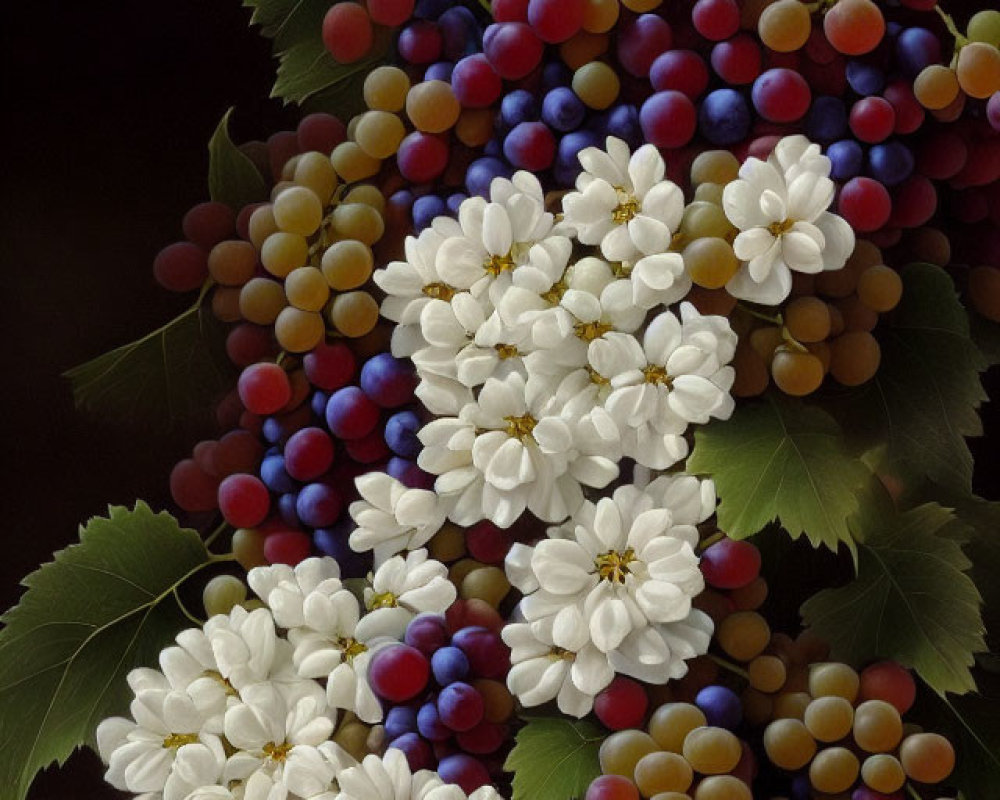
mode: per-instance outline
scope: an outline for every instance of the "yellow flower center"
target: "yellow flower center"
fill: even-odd
[[[767,229],[771,235],[776,238],[788,232],[794,226],[794,221],[790,219],[785,219],[784,221],[772,223]]]
[[[618,197],[618,205],[612,210],[612,219],[617,224],[625,224],[631,220],[640,212],[641,208],[640,204],[636,197],[621,187],[615,187]]]
[[[585,323],[578,323],[574,325],[574,329],[575,335],[583,341],[590,342],[601,337],[613,329],[613,325],[599,321],[594,321]]]
[[[596,371],[593,367],[588,364],[586,367],[591,382],[597,385],[601,386],[610,385],[610,380]]]
[[[279,745],[274,742],[269,742],[263,746],[263,751],[266,756],[276,762],[284,762],[293,745],[287,742],[285,742]]]
[[[548,656],[551,660],[556,661],[560,660],[571,661],[575,661],[575,654],[573,652],[557,646],[553,646],[550,650]]]
[[[666,368],[658,365],[651,364],[643,368],[642,372],[645,382],[653,384],[660,384],[668,387],[672,387],[672,378],[667,372]]]
[[[355,658],[368,650],[366,645],[351,637],[338,639],[335,644],[337,648],[341,651],[346,662],[350,665]]]
[[[485,259],[483,265],[483,269],[493,277],[497,277],[501,272],[512,270],[516,267],[511,251],[504,255],[492,255]]]
[[[498,344],[494,346],[501,360],[518,357],[520,353],[518,349],[515,345],[507,344]]]
[[[568,288],[563,278],[553,284],[551,288],[539,296],[552,306],[558,305]]]
[[[611,550],[596,557],[595,564],[600,578],[610,582],[625,583],[625,577],[630,573],[629,565],[636,560],[634,550],[630,548],[622,552]]]
[[[397,598],[392,592],[383,592],[385,593],[375,594],[368,603],[369,610],[398,607]]]
[[[222,684],[224,691],[227,696],[238,696],[238,693],[229,680],[223,677],[218,671],[213,670],[209,670],[202,673],[203,677],[208,677],[213,679]]]
[[[454,288],[442,282],[436,282],[424,286],[422,289],[423,294],[433,299],[439,299],[449,303],[457,292]]]
[[[529,413],[521,416],[508,416],[503,418],[507,423],[506,433],[512,438],[516,438],[522,441],[527,438],[531,437],[537,422]]]
[[[177,749],[188,744],[193,744],[198,742],[198,734],[194,733],[180,734],[173,733],[164,738],[162,745],[163,749]]]

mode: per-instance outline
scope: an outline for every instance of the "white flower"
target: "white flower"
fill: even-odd
[[[264,608],[248,611],[241,606],[235,606],[229,615],[217,615],[210,618],[205,624],[203,629],[210,645],[221,676],[238,691],[248,685],[269,679],[284,669],[283,651],[279,644],[271,610]]]
[[[562,614],[548,616],[534,622],[507,624],[502,631],[503,640],[511,649],[511,667],[507,679],[508,688],[526,708],[556,699],[560,711],[578,718],[585,716],[592,709],[594,696],[612,682],[614,674],[607,655],[596,648],[591,642],[588,627],[578,606],[570,604]]]
[[[659,684],[683,677],[688,670],[687,661],[708,651],[714,627],[711,617],[699,610],[692,607],[685,619],[674,622],[652,625],[629,634],[618,648],[609,654],[609,660],[615,671],[645,682]]]
[[[351,548],[359,552],[374,550],[375,562],[379,564],[400,551],[419,549],[439,530],[446,517],[446,510],[439,497],[432,491],[410,488],[383,472],[373,472],[357,477],[354,482],[362,498],[350,504],[349,513],[358,527],[351,533],[349,541]]]
[[[805,137],[797,136],[781,140],[767,162],[751,157],[741,166],[738,179],[727,184],[723,193],[723,207],[728,218],[740,231],[733,244],[735,255],[744,263],[725,288],[740,299],[776,306],[787,297],[791,288],[791,270],[807,273],[841,269],[854,248],[855,238],[852,229],[842,218],[827,211],[834,197],[835,185],[829,177],[829,160],[811,147]]]
[[[314,591],[330,594],[342,589],[339,564],[335,559],[327,557],[312,557],[304,560],[293,568],[283,564],[252,568],[248,574],[248,584],[271,610],[276,624],[285,629],[304,625],[303,602],[306,596]]]
[[[685,303],[681,305],[681,321],[668,310],[660,314],[647,325],[641,347],[634,337],[614,332],[591,344],[590,359],[595,370],[609,380],[612,389],[604,405],[621,430],[624,453],[649,468],[665,469],[687,454],[687,444],[682,435],[690,423],[705,424],[711,418],[728,419],[735,404],[729,392],[734,379],[734,370],[727,365],[734,356],[737,337],[724,317],[700,315],[692,305]]]
[[[403,751],[390,747],[383,757],[368,754],[361,764],[345,769],[336,777],[341,790],[335,800],[503,800],[492,786],[483,786],[468,794],[455,784],[445,784],[437,774],[429,770],[421,770],[412,774]]]
[[[376,570],[371,580],[371,586],[365,588],[365,604],[369,611],[357,624],[357,637],[364,640],[384,636],[401,639],[410,620],[418,614],[426,612],[442,614],[457,598],[457,590],[448,577],[447,567],[441,562],[428,558],[427,549],[418,549],[389,559]]]
[[[531,548],[515,547],[508,557],[508,572],[511,582],[524,590],[539,587],[525,596],[520,607],[528,622],[554,614],[568,614],[567,609],[580,602],[593,644],[605,654],[634,645],[635,652],[653,663],[661,663],[670,654],[656,642],[648,643],[646,627],[685,620],[691,611],[691,599],[705,587],[694,550],[698,540],[698,531],[687,515],[676,521],[671,509],[659,505],[651,495],[632,486],[623,486],[596,504],[586,503],[571,521]]]
[[[684,266],[683,259],[679,253],[659,253],[642,258],[635,263],[628,276],[630,284],[632,304],[647,311],[658,305],[670,305],[684,298],[691,289],[691,279]]]
[[[609,458],[586,450],[587,442],[577,441],[575,421],[561,417],[561,409],[543,382],[526,382],[522,376],[514,372],[502,380],[491,378],[484,384],[476,401],[464,406],[457,417],[434,419],[418,433],[424,447],[417,460],[422,469],[438,476],[434,490],[455,502],[448,515],[457,524],[468,525],[487,517],[500,527],[512,526],[526,508],[542,520],[559,522],[575,510],[582,501],[581,483],[602,488],[617,476],[617,465]]]
[[[682,191],[673,183],[664,179],[665,165],[657,149],[648,143],[630,155],[628,146],[619,139],[608,137],[605,151],[595,147],[586,148],[578,154],[583,170],[577,180],[577,192],[568,193],[563,199],[564,223],[576,229],[580,241],[585,244],[600,244],[602,253],[607,260],[633,262],[645,256],[666,252],[682,218],[684,203]]]
[[[130,707],[134,721],[117,716],[100,722],[96,733],[100,755],[108,767],[105,778],[114,788],[137,793],[162,793],[163,800],[182,800],[196,787],[218,782],[226,757],[220,737],[205,730],[206,719],[187,693],[173,689],[164,675],[152,669],[137,669],[129,673],[128,682],[135,695]]]

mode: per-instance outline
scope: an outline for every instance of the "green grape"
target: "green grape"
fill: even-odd
[[[705,779],[700,782],[694,794],[694,800],[753,800],[750,788],[742,781],[732,775],[716,775]]]
[[[906,774],[910,779],[927,784],[936,784],[946,779],[955,767],[955,751],[950,742],[943,736],[933,733],[917,733],[906,737],[900,746],[899,759]]]
[[[378,303],[367,293],[362,291],[355,291],[339,295],[334,300],[330,308],[330,321],[341,334],[350,338],[356,338],[361,337],[372,331],[378,321],[379,309]]]
[[[902,737],[902,721],[898,710],[891,704],[882,700],[872,699],[859,704],[854,711],[853,733],[856,744],[867,752],[878,753],[891,751],[898,745]]]
[[[685,266],[693,282],[705,288],[713,289],[722,288],[736,273],[739,267],[739,262],[735,255],[731,244],[724,239],[717,237],[703,237],[692,240],[684,249],[682,253]]]
[[[362,115],[355,131],[355,138],[358,144],[365,153],[374,158],[381,159],[389,158],[397,152],[399,145],[406,133],[405,127],[398,115],[384,111],[370,111]]]
[[[304,266],[308,258],[308,243],[303,235],[281,231],[270,235],[265,241],[261,250],[260,257],[261,263],[268,272],[279,278],[284,278],[294,269]]]
[[[395,66],[381,66],[371,71],[366,77],[363,86],[363,94],[366,105],[371,109],[389,112],[399,112],[403,107],[410,89],[410,80],[404,71]]]
[[[311,236],[319,227],[323,218],[323,207],[319,197],[312,190],[305,186],[293,185],[280,193],[276,198],[273,205],[273,212],[280,230],[306,237]]]
[[[631,779],[634,774],[636,765],[641,758],[659,749],[653,738],[641,730],[629,729],[612,733],[602,743],[599,750],[599,761],[602,773],[619,775]]]
[[[771,631],[765,619],[756,611],[742,611],[733,613],[723,619],[716,632],[717,641],[725,653],[738,661],[745,662],[749,661],[762,652],[770,640]]]
[[[266,278],[257,277],[250,280],[240,289],[239,307],[243,318],[258,325],[270,325],[274,323],[280,312],[287,304],[285,293],[281,284]]]
[[[723,185],[716,183],[702,183],[696,187],[693,200],[696,202],[707,202],[713,205],[721,207],[724,189]]]
[[[806,727],[813,736],[818,740],[826,743],[838,741],[850,733],[854,719],[854,709],[850,702],[843,697],[831,696],[817,697],[810,702],[804,713],[803,720]]]
[[[830,794],[844,792],[851,788],[857,779],[859,772],[859,765],[858,758],[849,750],[843,747],[830,747],[818,752],[809,766],[809,776],[812,786],[819,791]]]
[[[259,207],[253,211],[250,217],[248,228],[251,243],[259,251],[268,237],[279,230],[273,214],[273,206],[267,204]]]
[[[264,534],[254,529],[241,529],[235,531],[232,538],[232,551],[238,563],[247,571],[258,566],[266,566],[268,562],[264,555]]]
[[[980,10],[970,18],[967,27],[967,36],[971,41],[987,43],[995,47],[1000,47],[1000,11],[992,9]]]
[[[775,697],[773,711],[775,719],[795,719],[802,720],[806,709],[812,700],[811,696],[807,692],[797,691],[785,691]]]
[[[747,668],[751,687],[765,693],[774,693],[780,690],[784,685],[787,674],[785,663],[778,657],[773,655],[759,655],[751,660]]]
[[[482,599],[496,609],[511,590],[511,585],[507,579],[504,570],[494,566],[486,566],[476,569],[467,574],[460,584],[460,596],[464,599]]]
[[[692,162],[690,170],[692,185],[696,187],[705,183],[723,185],[737,179],[740,163],[732,153],[726,150],[709,150],[701,153]]]
[[[696,772],[706,775],[716,775],[728,773],[736,767],[742,755],[742,749],[739,739],[727,729],[711,726],[704,726],[692,730],[684,739],[682,754]]]
[[[470,557],[466,557],[452,564],[449,570],[449,580],[457,586],[461,584],[467,576],[475,570],[485,567],[484,563]]]
[[[305,311],[317,312],[323,309],[329,298],[330,288],[326,279],[320,270],[310,266],[294,269],[287,277],[285,281],[285,288],[286,296],[290,304],[296,308]]]
[[[343,239],[355,239],[370,247],[381,238],[384,232],[384,221],[380,213],[369,205],[362,203],[340,204],[332,213],[332,225],[337,236]]]
[[[811,761],[817,750],[816,741],[799,719],[778,719],[771,722],[764,731],[763,742],[765,751],[771,762],[780,768],[791,771],[800,769]]]
[[[356,720],[349,720],[341,725],[333,737],[333,741],[341,747],[357,760],[360,761],[371,752],[369,745],[369,738],[371,734],[371,728]]]
[[[647,727],[650,735],[661,749],[676,753],[682,753],[684,740],[688,733],[696,728],[707,725],[707,720],[704,714],[697,706],[687,703],[676,702],[663,704],[652,714]]]
[[[407,115],[417,130],[429,133],[442,133],[449,130],[459,122],[462,109],[449,83],[439,80],[430,80],[417,84],[410,90],[405,103]]]
[[[246,611],[253,611],[262,608],[266,608],[266,605],[258,597],[252,597],[240,604]]]
[[[587,107],[597,110],[604,110],[611,106],[618,97],[620,90],[620,81],[614,69],[609,65],[601,61],[593,61],[578,68],[574,73],[572,80],[572,89]]]
[[[272,205],[277,196],[287,189],[295,187],[296,185],[291,179],[291,174],[287,179],[279,181],[272,186],[269,197]]]
[[[798,341],[804,343],[819,342],[827,338],[830,332],[831,324],[830,314],[828,304],[816,297],[805,296],[795,298],[787,304],[784,314],[784,323],[791,336]]]
[[[241,286],[253,277],[256,271],[257,255],[255,248],[250,242],[239,240],[226,240],[215,245],[209,253],[208,262],[208,268],[211,278],[222,286]]]
[[[643,797],[650,797],[658,793],[671,791],[676,792],[685,792],[690,786],[693,780],[693,772],[691,767],[681,755],[672,752],[660,751],[647,754],[637,762],[634,771],[634,779]]]
[[[223,614],[228,614],[235,606],[244,602],[247,597],[247,585],[234,575],[218,575],[209,580],[203,590],[203,604],[208,617]]]
[[[344,197],[342,202],[346,204],[355,203],[362,203],[371,207],[377,211],[380,215],[384,215],[386,203],[385,195],[375,186],[371,184],[362,184],[353,187]]]
[[[906,775],[898,759],[891,755],[883,753],[869,756],[861,766],[861,778],[868,787],[877,792],[884,794],[890,794],[902,788],[906,780]]]
[[[324,205],[328,203],[338,185],[337,175],[329,156],[314,151],[301,154],[293,175],[293,179],[296,184],[311,189]]]
[[[848,665],[838,662],[817,663],[811,666],[809,677],[809,690],[813,697],[836,696],[842,697],[852,703],[856,700],[860,683],[860,679],[857,672]]]
[[[321,314],[289,306],[283,309],[279,314],[275,322],[275,337],[283,349],[293,353],[303,353],[311,350],[323,340],[325,333],[325,326]]]
[[[867,268],[860,274],[857,289],[858,296],[861,302],[876,312],[884,313],[894,309],[901,299],[903,287],[899,273],[886,265],[874,265]]]
[[[374,176],[381,167],[381,161],[365,153],[357,143],[352,141],[346,141],[337,145],[330,157],[331,162],[340,178],[347,183],[353,183]]]
[[[709,237],[726,238],[733,231],[733,227],[720,206],[707,201],[697,201],[692,203],[685,208],[679,231],[683,241],[689,242],[697,239]]]
[[[371,276],[374,264],[374,257],[370,248],[361,241],[347,239],[334,243],[324,252],[321,262],[322,273],[330,287],[338,291],[346,291],[363,285]]]

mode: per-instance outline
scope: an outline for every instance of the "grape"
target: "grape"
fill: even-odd
[[[750,789],[745,782],[731,775],[718,775],[706,778],[699,783],[694,795],[694,800],[754,800]]]
[[[319,313],[304,311],[298,308],[286,307],[279,314],[275,322],[275,335],[280,345],[286,350],[293,353],[301,353],[312,349],[322,340],[325,334],[325,327],[322,317]]]
[[[225,476],[240,472],[249,472],[255,469],[260,459],[262,452],[262,447],[256,436],[245,430],[234,430],[224,435],[217,444],[212,453],[211,460],[215,471],[218,475]]]
[[[724,589],[733,589],[744,586],[758,576],[761,565],[760,551],[750,542],[724,538],[707,547],[701,557],[700,568],[708,584],[714,587]]]
[[[770,628],[762,616],[755,611],[740,611],[729,615],[718,627],[716,633],[717,640],[725,653],[737,660],[743,662],[749,661],[762,652],[770,640]]]
[[[408,624],[404,638],[406,644],[417,649],[425,655],[430,656],[437,650],[445,646],[449,638],[444,618],[440,615],[424,613],[416,617]]]
[[[370,51],[373,43],[373,32],[369,15],[364,6],[350,2],[338,2],[327,11],[322,24],[322,37],[325,47],[340,64],[348,64],[359,60]]]
[[[738,696],[727,687],[713,685],[702,688],[697,694],[695,700],[696,705],[704,712],[708,725],[728,729],[735,729],[739,724],[742,718],[742,708]]]
[[[482,721],[484,712],[484,703],[482,698],[473,686],[460,681],[453,681],[444,687],[437,698],[437,708],[442,722],[452,731],[469,731]],[[436,652],[435,656],[446,650],[455,650],[464,656],[461,650],[457,648],[446,648]],[[469,665],[467,659],[464,664]]]
[[[859,297],[863,303],[873,310],[882,313],[886,312],[896,307],[902,297],[903,285],[898,273],[894,270],[884,265],[874,265],[864,270],[859,277],[857,291]]]
[[[992,9],[986,9],[976,12],[969,20],[967,26],[967,36],[970,41],[987,43],[995,47],[1000,47],[1000,11]]]
[[[311,545],[309,537],[300,531],[277,531],[267,535],[264,541],[264,554],[268,562],[272,564],[286,564],[290,566],[295,566],[310,555]]]
[[[869,178],[855,177],[843,186],[838,201],[838,213],[858,231],[863,232],[879,230],[888,220],[892,209],[892,202],[888,192],[883,185]]]
[[[327,527],[337,521],[343,509],[344,502],[337,490],[324,483],[310,483],[303,487],[296,497],[294,508],[298,519],[304,524],[312,528],[318,528]]]
[[[373,70],[366,76],[363,87],[363,96],[366,104],[370,109],[388,112],[397,112],[402,110],[407,100],[410,89],[410,81],[405,72],[397,67],[391,66],[380,66]]]
[[[431,668],[435,679],[440,685],[445,686],[462,680],[468,676],[470,668],[469,662],[463,651],[456,647],[446,646],[434,651],[431,660]]]
[[[408,360],[397,359],[387,352],[375,356],[367,361],[362,368],[359,381],[362,389],[375,403],[384,408],[395,408],[412,400],[417,378],[412,365]]]
[[[430,672],[429,662],[423,653],[415,648],[405,644],[393,644],[376,651],[370,660],[368,675],[372,689],[383,699],[396,703],[402,703],[415,697],[426,687]]]
[[[197,245],[204,250],[211,250],[215,245],[229,237],[235,232],[235,219],[232,211],[226,204],[214,201],[198,203],[186,212],[182,220],[182,230],[185,237],[191,242]]]
[[[835,696],[844,698],[851,703],[856,699],[859,687],[859,676],[851,667],[845,664],[834,662],[812,664],[809,675],[809,690],[813,697]]]
[[[303,235],[289,232],[279,231],[267,237],[262,246],[260,256],[261,263],[268,272],[279,278],[284,278],[293,270],[303,266],[307,263],[308,255],[308,243]]]
[[[556,142],[551,130],[543,122],[521,122],[504,139],[503,150],[505,157],[514,167],[534,172],[541,172],[551,166],[555,158]]]
[[[582,27],[584,12],[584,0],[529,0],[527,12],[528,21],[535,33],[544,41],[550,43],[557,43],[565,41],[575,34]]]
[[[876,754],[868,757],[861,766],[861,778],[868,787],[875,791],[885,794],[890,794],[901,789],[905,783],[906,776],[900,763],[894,756],[886,754]]]
[[[693,779],[693,771],[685,759],[676,753],[666,752],[654,752],[642,757],[635,766],[634,780],[643,797],[651,797],[657,793],[670,791],[683,792],[689,788]]]
[[[644,102],[640,111],[640,119],[645,140],[661,148],[678,148],[688,143],[694,135],[697,123],[695,106],[687,96],[678,91],[664,91],[655,93]]]
[[[890,83],[883,92],[883,96],[891,103],[896,114],[895,133],[900,134],[912,133],[919,129],[923,123],[925,116],[923,108],[916,98],[911,84],[901,80],[897,80]]]
[[[987,98],[1000,89],[1000,51],[995,46],[980,42],[970,42],[959,50],[957,65],[955,70],[958,82],[962,89],[968,96],[979,99]]]
[[[815,297],[798,297],[787,304],[784,315],[784,322],[790,334],[799,342],[820,342],[827,338],[830,333],[831,322],[829,308],[827,304]]]
[[[334,300],[330,310],[330,320],[340,333],[350,338],[358,338],[372,331],[378,321],[379,308],[377,303],[368,293],[361,291],[356,291],[339,295]]]
[[[592,33],[605,33],[611,30],[618,20],[620,9],[618,0],[585,0],[583,7],[582,30]]]
[[[399,54],[403,59],[411,64],[429,64],[439,59],[441,55],[443,46],[443,40],[440,28],[434,23],[421,20],[409,24],[401,31],[397,40],[397,49]]]
[[[656,709],[649,720],[648,727],[649,732],[658,747],[664,750],[676,753],[681,753],[684,739],[689,732],[695,728],[707,725],[705,714],[697,706],[686,703],[666,703]]]
[[[772,50],[779,52],[793,52],[802,48],[808,39],[811,31],[810,13],[806,5],[798,0],[779,0],[765,7],[758,20],[757,27],[761,41]]]
[[[658,56],[671,49],[673,42],[673,34],[670,26],[663,18],[653,14],[642,14],[630,23],[619,27],[617,34],[617,54],[619,62],[624,70],[633,76],[643,78],[648,77],[653,63]]]
[[[307,481],[317,478],[329,470],[334,461],[334,445],[328,434],[320,428],[306,427],[296,432],[289,438],[284,447],[284,467],[290,477],[300,481]]]
[[[604,775],[597,778],[590,784],[583,800],[640,800],[638,788],[628,778],[617,775]]]
[[[209,254],[207,262],[208,274],[215,281],[223,286],[241,286],[251,279],[256,271],[257,259],[256,251],[251,243],[237,240],[228,240],[219,243],[213,247]]]
[[[838,181],[846,181],[858,175],[861,171],[864,159],[864,152],[859,144],[851,139],[835,142],[828,147],[826,154],[831,162],[831,178]]]
[[[805,710],[803,718],[804,724],[814,738],[822,742],[835,742],[845,737],[850,732],[854,719],[854,710],[849,701],[843,697],[833,696],[826,696],[813,699]]]
[[[255,248],[259,250],[263,245],[264,241],[273,233],[277,232],[278,228],[273,215],[273,206],[269,203],[260,206],[252,213],[249,222],[249,229],[250,239]]]
[[[381,167],[381,162],[364,152],[356,142],[345,141],[335,147],[330,157],[335,170],[345,183],[352,183],[375,175]]]
[[[865,330],[853,330],[836,337],[831,343],[831,358],[830,371],[836,380],[845,386],[855,386],[864,383],[872,378],[877,370],[880,362],[880,348],[876,339]]]
[[[645,716],[648,706],[648,698],[642,686],[632,679],[618,675],[611,683],[596,696],[594,703],[594,713],[605,726],[612,730],[619,730],[638,727]]]
[[[969,271],[969,299],[976,311],[988,319],[1000,322],[1000,271],[993,267],[985,266],[976,266]]]
[[[232,609],[246,600],[247,596],[247,585],[234,575],[219,575],[212,578],[205,586],[203,590],[203,604],[208,617],[220,614],[229,614]]]
[[[569,87],[555,87],[546,94],[543,100],[541,114],[542,121],[552,129],[563,132],[567,132],[578,128],[583,122],[586,116],[586,108],[581,101]]]
[[[380,239],[384,232],[384,220],[378,210],[364,203],[349,203],[339,205],[334,211],[331,218],[333,230],[340,238],[358,240],[369,247]]]
[[[321,271],[313,267],[302,267],[292,271],[287,277],[285,283],[286,297],[292,306],[303,311],[318,312],[325,306],[330,294],[329,286]]]
[[[497,633],[481,626],[475,625],[462,628],[452,636],[452,644],[462,649],[469,659],[473,675],[485,678],[498,678],[506,675],[509,668],[509,651]]]
[[[811,393],[820,387],[825,373],[822,362],[815,356],[808,352],[797,350],[784,345],[778,347],[771,362],[771,374],[777,386],[785,393],[794,396],[803,396]]]
[[[205,251],[196,245],[188,242],[177,242],[162,249],[154,259],[153,268],[154,276],[158,283],[168,290],[178,292],[187,292],[199,288],[208,276],[208,263]]]
[[[264,546],[265,536],[255,529],[239,529],[234,532],[231,545],[233,554],[241,567],[248,571],[254,567],[266,565],[268,562],[264,554]]]
[[[842,100],[838,98],[829,96],[822,96],[814,99],[805,121],[806,132],[811,139],[825,143],[839,139],[847,133],[848,121],[848,116]]]
[[[273,363],[259,363],[246,368],[241,374],[238,383],[239,396],[245,407],[251,412],[263,415],[270,414],[284,407],[291,398],[291,388],[287,374],[281,367]]]
[[[502,88],[501,79],[484,54],[474,54],[461,59],[455,66],[452,76],[452,88],[456,98],[464,108],[483,108],[491,105],[499,98]]]
[[[714,145],[727,146],[742,141],[748,134],[752,120],[750,111],[744,98],[739,92],[727,87],[710,92],[702,102],[699,114],[699,129],[702,135]]]
[[[709,76],[704,60],[693,50],[669,50],[656,57],[650,68],[649,75],[654,91],[676,90],[681,92],[693,100],[703,93],[708,84]]]
[[[505,685],[498,681],[483,679],[475,679],[471,683],[484,699],[484,720],[489,723],[502,723],[509,719],[513,712],[514,706],[513,697]]]
[[[611,734],[604,739],[599,748],[599,760],[601,771],[607,775],[614,775],[623,776],[630,779],[634,774],[636,765],[645,756],[658,751],[657,742],[647,734],[641,731],[632,729],[626,729]]]
[[[296,133],[298,150],[303,153],[311,151],[316,151],[322,154],[329,154],[335,146],[346,139],[346,129],[341,120],[330,114],[319,112],[305,115],[299,122]]]
[[[536,31],[523,22],[497,22],[487,27],[483,37],[483,51],[488,62],[500,77],[509,80],[520,80],[533,71],[541,61],[544,46]]]
[[[867,97],[854,104],[849,115],[849,123],[851,130],[859,141],[870,143],[875,143],[885,140],[893,131],[895,124],[895,112],[893,107],[886,99],[879,97]]]
[[[304,186],[292,186],[277,194],[272,209],[276,223],[282,231],[303,236],[311,236],[319,227],[323,217],[323,206],[318,196],[310,189]],[[385,112],[370,112],[374,113],[387,113]]]
[[[879,8],[870,0],[840,0],[825,14],[823,21],[823,27],[827,38],[837,51],[846,55],[860,55],[873,51],[882,39],[885,32],[885,21]]]
[[[881,700],[866,700],[855,708],[854,727],[854,741],[865,751],[873,753],[886,752],[894,749],[902,737],[902,723],[899,713],[893,705]]]
[[[896,62],[906,77],[913,79],[926,67],[941,62],[941,48],[940,41],[934,33],[924,28],[916,27],[904,29],[896,38],[895,46],[896,54]]]
[[[406,22],[412,15],[414,8],[414,0],[366,0],[366,6],[373,22],[377,24],[389,27],[396,27]]]
[[[716,775],[728,773],[735,768],[742,754],[742,748],[736,736],[724,728],[708,726],[696,728],[686,735],[683,746],[683,756],[695,771],[705,775]]]
[[[867,62],[856,59],[850,59],[846,67],[846,79],[851,88],[858,94],[864,97],[880,93],[885,85],[885,75],[881,69]]]
[[[692,22],[695,29],[707,40],[717,42],[727,39],[732,36],[738,31],[740,23],[740,10],[735,0],[697,0],[691,11]]]
[[[793,122],[802,118],[808,110],[811,102],[811,92],[808,84],[800,74],[792,70],[783,68],[773,68],[764,72],[754,81],[751,94],[753,103],[759,114],[769,122],[782,123]]]
[[[324,390],[331,391],[340,388],[348,383],[354,374],[355,368],[355,362],[353,354],[349,348],[342,342],[334,342],[330,344],[322,343],[304,357],[303,363],[306,375],[312,385]]]
[[[697,186],[703,183],[713,183],[723,185],[737,178],[740,163],[728,150],[706,150],[699,154],[691,164],[690,172],[692,185]]]
[[[328,427],[337,438],[348,440],[361,439],[374,430],[379,418],[379,408],[359,387],[347,386],[332,394],[327,405],[325,415]]]
[[[818,752],[809,767],[809,776],[810,782],[815,789],[822,792],[831,793],[843,792],[849,789],[857,779],[859,771],[859,765],[857,757],[848,749],[841,747],[830,747]]]
[[[926,108],[933,111],[945,109],[959,97],[960,89],[958,79],[955,71],[947,67],[935,64],[924,68],[914,81],[913,90],[916,99]]]
[[[816,752],[816,743],[804,724],[799,719],[776,719],[767,726],[764,733],[763,742],[766,753],[771,762],[782,769],[797,770],[803,767],[811,761]]]
[[[785,664],[779,657],[772,655],[759,655],[750,661],[747,667],[750,685],[761,692],[774,693],[781,689],[784,685],[787,674]]]
[[[907,736],[899,748],[899,759],[908,778],[921,783],[932,784],[943,782],[951,773],[955,764],[955,752],[950,742],[943,736],[933,733],[918,733]]]
[[[478,759],[463,753],[456,753],[440,759],[437,768],[438,775],[445,783],[456,784],[467,794],[471,794],[480,787],[489,784],[490,776],[484,764]]]
[[[479,599],[484,601],[495,608],[499,606],[511,589],[511,585],[507,579],[503,570],[494,566],[485,566],[472,571],[462,580],[460,588],[460,596],[465,599]]]
[[[898,185],[905,180],[912,174],[914,167],[914,155],[908,146],[898,141],[890,141],[883,144],[877,144],[868,151],[868,165],[871,176],[886,186],[890,187]]]
[[[608,64],[598,61],[594,61],[579,68],[574,72],[572,82],[572,89],[585,105],[592,109],[601,110],[609,108],[617,98],[620,90],[619,78],[615,72]]]

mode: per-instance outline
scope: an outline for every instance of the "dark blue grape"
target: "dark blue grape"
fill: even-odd
[[[853,91],[862,96],[870,96],[880,93],[884,87],[886,80],[884,72],[876,66],[860,60],[852,59],[846,64],[846,78]]]
[[[639,110],[635,105],[627,104],[621,104],[612,108],[606,117],[606,133],[624,140],[633,150],[638,148],[643,142],[643,137]]]
[[[385,472],[409,488],[433,489],[435,480],[434,476],[420,469],[414,461],[394,456],[389,459]]]
[[[474,15],[467,7],[455,5],[440,15],[437,21],[442,34],[443,48],[443,53],[448,60],[457,61],[480,50],[482,41],[482,32]]]
[[[453,646],[445,646],[433,653],[431,660],[431,668],[435,679],[442,687],[464,679],[468,676],[470,667],[468,658],[462,650]]]
[[[586,115],[586,108],[577,95],[568,87],[555,87],[547,93],[543,99],[541,117],[543,122],[556,131],[567,132],[575,129],[582,124]]]
[[[739,92],[728,88],[713,90],[703,99],[699,115],[699,129],[703,136],[713,144],[726,146],[735,144],[745,139],[749,131],[752,117],[745,99]]]
[[[414,411],[404,410],[393,415],[387,420],[384,433],[386,443],[396,455],[410,459],[416,458],[422,448],[416,432],[421,428],[420,419]]]
[[[424,76],[424,81],[439,80],[449,82],[454,68],[454,62],[442,61],[429,65],[425,71]]]
[[[438,709],[434,702],[426,702],[418,712],[417,719],[418,729],[421,736],[431,741],[443,741],[451,737],[452,731],[441,719]]]
[[[541,84],[541,88],[546,91],[559,86],[568,86],[572,80],[573,74],[566,64],[561,61],[550,61],[545,64],[542,71]]]
[[[913,79],[927,66],[941,62],[942,53],[940,39],[928,29],[917,27],[911,27],[901,32],[895,42],[896,61],[898,66],[907,78]]]
[[[285,468],[283,455],[272,455],[264,458],[260,466],[260,476],[265,485],[272,491],[281,493],[294,492],[298,487],[299,483],[289,476]]]
[[[414,199],[412,210],[412,216],[415,229],[419,232],[425,228],[429,227],[434,218],[448,213],[447,205],[443,199],[433,194],[428,194]]]
[[[848,115],[844,103],[840,98],[829,96],[819,96],[814,99],[805,121],[806,132],[810,139],[823,143],[828,143],[841,138],[848,132]]]
[[[475,160],[468,168],[466,174],[466,187],[470,196],[478,195],[488,199],[490,186],[494,178],[499,177],[510,178],[513,173],[511,166],[495,157],[489,156]]]
[[[837,181],[846,181],[860,174],[864,160],[864,151],[859,143],[851,139],[846,139],[833,143],[827,148],[826,153],[831,162],[831,177]]]
[[[298,492],[288,492],[280,496],[278,500],[278,507],[279,515],[284,523],[291,528],[298,528],[300,525],[300,520],[297,512]]]
[[[417,732],[417,710],[410,706],[401,705],[390,708],[386,714],[384,723],[385,729],[385,734],[388,739],[394,739],[407,733]]]
[[[695,704],[705,715],[709,725],[734,730],[739,724],[742,719],[742,705],[738,695],[726,687],[713,685],[706,687],[699,691],[695,699]]]
[[[868,153],[868,170],[872,177],[888,187],[895,186],[906,180],[913,173],[915,162],[914,155],[908,146],[897,140],[891,141],[872,146]]]

